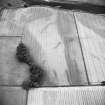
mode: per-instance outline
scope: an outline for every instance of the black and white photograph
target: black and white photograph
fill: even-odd
[[[0,0],[0,105],[105,105],[105,0]]]

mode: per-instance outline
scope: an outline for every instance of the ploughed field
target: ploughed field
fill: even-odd
[[[101,14],[99,15],[88,13],[75,11],[70,11],[54,9],[47,7],[43,7],[35,6],[37,7],[32,7],[16,9],[6,9],[1,12],[0,23],[0,94],[1,92],[0,99],[1,105],[6,105],[7,103],[10,105],[26,105],[26,103],[29,105],[43,105],[41,104],[50,105],[64,105],[62,104],[70,105],[68,104],[74,105],[75,101],[73,100],[77,99],[77,103],[75,105],[78,105],[79,101],[82,105],[85,99],[86,105],[90,105],[88,100],[90,100],[91,105],[104,105],[104,87],[96,86],[91,87],[90,85],[97,85],[104,81],[105,81],[105,46],[104,48],[105,42],[105,16]],[[16,49],[20,42],[23,42],[27,46],[34,61],[36,65],[40,66],[45,72],[42,84],[41,83],[41,88],[28,91],[22,89],[21,86],[23,82],[29,79],[29,66],[24,63],[19,62],[16,58]],[[90,96],[92,90],[94,97],[95,95],[100,97],[99,101],[95,101],[99,98],[95,97],[89,98],[88,93]],[[69,86],[80,86],[82,85],[87,87],[78,87],[72,88]],[[74,90],[73,97],[71,98],[70,94]],[[81,95],[80,99],[77,98],[77,93]],[[62,101],[57,101],[63,99],[63,97],[69,97]],[[72,101],[68,101],[69,98],[73,99]],[[34,97],[34,95],[38,95],[38,97]],[[82,93],[80,92],[86,92],[86,94]],[[46,96],[48,100],[44,99]],[[53,88],[59,86],[59,88]],[[101,93],[103,95],[97,95]],[[83,99],[82,101],[82,97],[86,97]],[[98,102],[100,104],[94,104]],[[60,99],[60,94],[62,96]],[[57,100],[55,97],[58,97]],[[69,93],[67,94],[67,90]],[[56,99],[51,98],[53,97]]]

